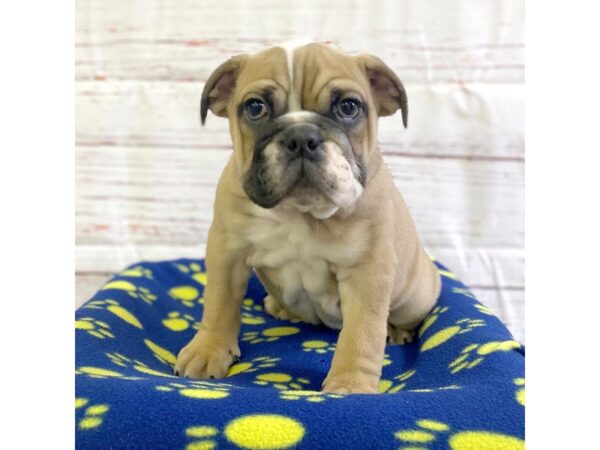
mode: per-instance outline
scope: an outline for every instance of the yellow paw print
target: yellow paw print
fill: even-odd
[[[302,346],[304,352],[313,352],[317,353],[322,354],[335,351],[336,347],[336,343],[330,343],[326,341],[316,340],[312,340],[303,342]]]
[[[409,389],[408,388],[407,392],[416,393],[430,393],[445,390],[451,390],[462,389],[462,387],[458,385],[447,385],[449,386],[444,386],[432,388]]]
[[[119,275],[126,277],[141,277],[149,279],[153,279],[153,274],[151,270],[142,266],[135,266],[121,272]]]
[[[470,332],[475,328],[485,326],[485,321],[481,319],[475,319],[465,318],[459,320],[452,326],[443,329],[437,332],[424,341],[421,347],[420,351],[423,352],[433,349],[446,342],[458,334],[462,334]]]
[[[229,396],[229,389],[231,385],[213,383],[202,381],[190,381],[186,384],[178,383],[169,383],[168,385],[158,386],[155,389],[162,392],[171,392],[176,391],[182,396],[190,398],[208,400],[212,400],[225,398]]]
[[[148,339],[144,339],[144,342],[148,348],[152,351],[155,357],[162,363],[170,366],[174,366],[176,361],[176,356],[169,351],[161,347]]]
[[[102,379],[111,378],[117,378],[127,380],[140,380],[143,378],[136,377],[132,377],[126,376],[118,372],[103,368],[94,367],[88,366],[83,366],[75,369],[75,375],[83,375],[92,378]]]
[[[101,290],[121,290],[127,292],[127,294],[134,298],[138,298],[151,305],[157,298],[150,290],[142,286],[137,286],[129,281],[123,280],[115,280],[109,282],[103,286]]]
[[[250,311],[254,310],[255,311],[263,311],[263,306],[259,304],[256,304],[253,299],[249,298],[247,298],[243,300],[242,305],[242,309],[243,309],[250,312]]]
[[[114,335],[110,331],[110,326],[106,323],[102,321],[96,320],[90,317],[85,317],[75,321],[75,328],[78,330],[84,330],[89,334],[100,339],[110,338],[114,338]]]
[[[451,279],[454,280],[458,280],[458,276],[452,272],[451,271],[439,268],[438,267],[438,271],[440,275]]]
[[[200,296],[200,291],[196,287],[188,285],[182,285],[171,288],[168,292],[169,295],[176,300],[180,301],[184,305],[188,307],[194,307],[197,303],[204,304],[204,298]]]
[[[114,352],[112,353],[107,353],[107,357],[109,358],[112,363],[122,367],[130,367],[139,372],[144,374],[163,377],[170,378],[179,378],[172,374],[171,366],[169,366],[169,369],[164,372],[158,371],[151,368],[146,364],[142,361],[128,358],[120,353]],[[142,378],[125,377],[125,379],[140,379]]]
[[[78,421],[78,428],[81,430],[87,430],[96,428],[102,424],[104,415],[110,410],[109,405],[103,404],[89,405],[88,407],[89,400],[82,397],[75,398],[75,409],[77,410],[86,407],[82,418]]]
[[[476,297],[470,289],[466,288],[463,288],[455,287],[452,289],[452,293],[463,295],[472,299],[475,299],[476,301]]]
[[[453,375],[454,374],[463,370],[464,369],[470,369],[480,364],[486,356],[492,353],[500,351],[509,351],[518,348],[521,346],[517,341],[509,340],[505,341],[494,341],[483,344],[472,344],[466,347],[461,351],[461,355],[451,362],[448,367]]]
[[[302,440],[305,434],[305,427],[297,420],[286,416],[275,414],[250,414],[233,419],[224,427],[223,434],[228,441],[235,446],[247,449],[286,449],[297,446]],[[202,425],[187,428],[185,432],[187,437],[194,440],[187,445],[185,450],[209,450],[215,448],[218,443],[214,440],[219,433],[218,427]]]
[[[110,312],[131,325],[135,326],[136,328],[143,329],[143,327],[139,320],[131,313],[120,305],[116,300],[108,299],[106,300],[97,300],[91,301],[83,307],[85,308],[94,309],[104,309]]]
[[[519,387],[515,395],[516,400],[520,405],[525,406],[525,379],[523,378],[517,378],[513,380],[514,384]]]
[[[264,342],[273,342],[278,340],[282,337],[294,335],[300,332],[300,329],[296,327],[291,327],[275,327],[266,329],[261,331],[251,331],[243,333],[241,339],[244,342],[248,342],[251,344],[256,344]]]
[[[167,328],[173,331],[177,332],[186,330],[191,327],[197,331],[200,327],[200,322],[196,321],[192,315],[188,314],[182,314],[176,311],[171,311],[173,312],[168,313],[167,318],[162,320],[163,325]]]
[[[280,399],[287,400],[302,400],[313,403],[321,402],[327,399],[343,398],[345,395],[337,394],[331,394],[318,391],[304,390],[281,390],[280,393]]]
[[[257,316],[245,311],[241,311],[241,321],[243,324],[250,325],[261,325],[265,323],[265,321],[263,317]]]
[[[493,312],[488,308],[481,304],[478,303],[474,305],[477,310],[482,313],[488,315],[493,316]]]
[[[430,328],[437,320],[440,315],[448,311],[450,307],[442,307],[436,306],[429,314],[423,322],[419,330],[418,335],[420,338],[424,334],[426,330]]]
[[[382,379],[379,383],[378,389],[380,393],[396,393],[403,389],[406,386],[408,379],[415,375],[416,371],[417,370],[411,369],[395,377],[391,380]],[[399,382],[399,385],[394,383]]]
[[[296,378],[284,373],[274,373],[264,373],[256,376],[253,383],[256,384],[265,386],[270,385],[277,389],[284,390],[288,390],[292,389],[297,390],[301,390],[311,382],[305,378]]]
[[[190,275],[190,277],[201,285],[206,286],[207,280],[207,274],[202,270],[201,266],[197,263],[191,263],[188,265],[180,263],[175,263],[175,267],[184,273]]]
[[[398,431],[393,435],[404,445],[401,449],[427,450],[432,445],[441,440],[447,442],[447,446],[452,450],[478,450],[482,449],[495,450],[520,450],[524,449],[524,441],[518,438],[512,436],[484,431],[463,431],[451,434],[450,426],[445,423],[430,419],[422,419],[415,422],[417,426],[413,429]]]
[[[270,368],[275,367],[277,362],[279,362],[281,358],[276,358],[263,356],[252,359],[250,362],[240,362],[236,363],[230,367],[228,372],[227,377],[233,376],[237,374],[242,373],[254,372],[262,368]]]

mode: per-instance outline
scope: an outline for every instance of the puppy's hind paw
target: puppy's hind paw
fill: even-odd
[[[403,345],[408,344],[413,342],[415,334],[414,330],[407,330],[400,328],[398,328],[388,323],[388,343],[398,345]]]

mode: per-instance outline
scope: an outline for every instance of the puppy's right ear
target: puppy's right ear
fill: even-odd
[[[204,87],[201,100],[200,115],[202,124],[204,125],[209,108],[215,115],[222,117],[227,117],[227,107],[231,96],[234,90],[237,77],[240,67],[245,55],[238,55],[231,58],[222,64],[211,74]]]

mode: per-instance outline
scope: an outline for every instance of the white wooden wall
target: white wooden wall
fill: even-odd
[[[76,10],[76,300],[81,305],[112,273],[137,260],[203,256],[216,183],[231,150],[226,120],[209,115],[207,127],[199,127],[199,100],[203,85],[212,70],[230,55],[242,51],[255,51],[288,39],[331,40],[350,52],[372,52],[388,63],[404,81],[410,99],[409,130],[402,129],[400,116],[380,120],[380,147],[411,210],[427,250],[453,269],[509,326],[518,339],[523,339],[524,265],[523,237],[524,127],[524,88],[523,2],[518,0],[411,0],[299,1],[265,0],[150,0],[126,2],[119,0],[77,0]]]

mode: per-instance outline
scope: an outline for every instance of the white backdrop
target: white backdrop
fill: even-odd
[[[380,148],[412,212],[421,237],[429,252],[456,272],[478,297],[505,321],[517,339],[523,339],[524,265],[523,234],[524,90],[523,2],[518,0],[432,0],[428,1],[368,0],[342,1],[221,0],[217,1],[147,0],[136,2],[76,0],[76,302],[80,305],[114,272],[137,260],[203,256],[216,182],[231,150],[226,120],[209,115],[207,127],[199,127],[199,100],[205,80],[216,66],[236,52],[257,50],[287,40],[301,38],[333,41],[348,51],[375,53],[396,71],[407,88],[409,100],[409,129],[404,131],[399,115],[380,120]]]

